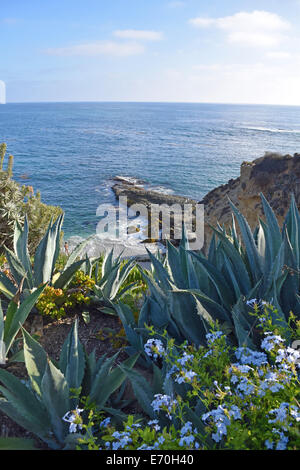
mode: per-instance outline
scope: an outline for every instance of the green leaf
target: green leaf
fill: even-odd
[[[76,319],[72,326],[71,330],[63,346],[60,357],[59,365],[60,369],[63,373],[67,381],[69,388],[78,389],[81,385],[83,379],[85,367],[85,357],[83,347],[79,340],[78,335],[78,319]]]
[[[130,369],[124,365],[120,365],[121,370],[126,374],[130,381],[136,398],[144,411],[150,418],[154,418],[155,414],[151,404],[154,398],[154,391],[151,386],[141,374],[142,373]]]
[[[24,323],[32,309],[36,303],[39,297],[45,288],[45,285],[40,287],[36,290],[30,295],[29,295],[15,312],[10,324],[9,329],[5,331],[4,340],[6,344],[7,350],[8,352],[12,345],[15,338],[20,328]]]
[[[124,361],[122,364],[106,375],[106,377],[102,379],[102,387],[99,387],[99,378],[97,384],[96,380],[91,392],[91,399],[95,401],[97,405],[100,409],[104,406],[111,394],[117,390],[122,384],[126,377],[126,374],[122,371],[120,367],[123,366],[127,367],[131,369],[135,364],[138,359],[140,354],[139,353]],[[97,391],[99,393],[94,393]]]
[[[42,395],[41,385],[43,376],[47,365],[47,354],[39,343],[23,328],[22,329],[24,344],[24,356],[26,368],[31,381],[32,386],[36,393],[40,396]]]
[[[42,398],[49,413],[54,433],[59,442],[63,442],[65,437],[67,434],[67,423],[64,423],[62,419],[65,414],[70,410],[70,390],[67,382],[62,372],[58,369],[49,361],[48,361],[41,385],[42,394]]]
[[[66,288],[72,279],[74,275],[80,268],[85,262],[85,260],[81,260],[76,262],[75,262],[62,272],[54,284],[54,288],[58,289],[62,289]]]

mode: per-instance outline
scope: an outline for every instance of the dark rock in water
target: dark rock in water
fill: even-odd
[[[159,212],[156,221],[152,211],[154,205],[165,206],[169,207],[170,232],[169,239],[173,244],[178,245],[180,239],[176,238],[178,232],[181,233],[182,221],[182,213],[185,205],[189,203],[192,207],[192,215],[190,220],[186,221],[192,228],[194,225],[195,206],[197,205],[197,201],[186,197],[167,194],[149,189],[147,189],[143,186],[133,184],[132,181],[127,182],[126,178],[115,177],[116,184],[113,185],[112,189],[117,199],[121,197],[127,197],[127,204],[129,208],[134,204],[142,204],[148,211],[148,230],[146,230],[146,239],[143,243],[156,243],[160,241],[165,244],[165,239],[158,239],[159,233],[154,238],[151,232],[151,224],[157,222],[160,230],[163,226],[161,217]],[[178,213],[174,214],[171,209],[175,204],[179,209]]]
[[[143,204],[148,207],[151,204],[169,204],[167,205],[178,204],[183,205],[188,203],[195,204],[198,202],[187,197],[167,194],[158,191],[148,190],[143,187],[138,186],[132,183],[123,182],[119,181],[118,183],[114,184],[112,188],[118,200],[119,196],[126,196],[130,204]]]
[[[141,180],[136,178],[130,177],[120,176],[116,176],[112,179],[115,181],[120,183],[134,186],[139,185],[144,185],[144,181]]]

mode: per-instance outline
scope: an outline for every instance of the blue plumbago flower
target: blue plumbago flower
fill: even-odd
[[[133,442],[128,432],[119,432],[117,431],[113,433],[112,436],[113,437],[118,440],[112,443],[112,450],[117,450],[121,448],[125,448],[125,446]]]
[[[212,438],[215,442],[219,442],[222,440],[223,436],[227,435],[227,428],[231,423],[230,418],[225,414],[225,410],[233,419],[241,419],[240,411],[237,406],[233,406],[230,410],[226,410],[222,405],[219,405],[218,408],[202,415],[202,420],[206,423],[209,417],[213,422],[217,429],[217,432],[212,434]]]
[[[273,350],[276,345],[282,345],[283,342],[284,344],[284,340],[281,336],[277,335],[273,335],[269,333],[271,332],[266,332],[265,335],[269,335],[262,341],[261,346],[261,348],[269,352]]]
[[[149,427],[150,426],[154,426],[152,427],[157,431],[159,431],[161,429],[158,423],[160,422],[157,420],[152,420],[148,422]]]
[[[269,423],[286,423],[287,417],[288,417],[289,405],[290,407],[289,403],[282,402],[279,408],[271,410],[269,413],[271,415],[275,415],[275,418],[271,420],[270,418]]]
[[[206,339],[208,344],[211,345],[218,339],[224,335],[222,331],[216,331],[218,332],[210,333],[206,334]]]
[[[182,428],[180,432],[181,437],[182,436],[185,436],[187,433],[192,432],[192,423],[188,421],[189,422],[186,422],[184,426]]]
[[[241,347],[236,350],[235,354],[237,358],[241,364],[246,364],[250,365],[261,366],[268,363],[267,357],[265,353],[256,351],[252,351],[251,349],[245,347]]]
[[[284,386],[280,383],[279,382],[279,377],[277,373],[275,372],[271,372],[269,371],[265,376],[263,382],[262,380],[258,391],[259,396],[264,396],[266,390],[270,390],[273,394],[284,388]]]
[[[182,358],[181,358],[177,361],[180,365],[185,366],[185,365],[188,361],[192,361],[194,359],[194,355],[189,354],[188,355],[185,351]]]
[[[253,308],[253,307],[257,306],[261,308],[263,306],[268,305],[268,302],[267,302],[263,300],[254,298],[255,299],[252,299],[246,302],[247,305]]]
[[[287,418],[292,417],[296,422],[300,422],[300,408],[290,404],[286,402],[281,403],[281,404],[279,408],[271,410],[269,413],[271,415],[275,415],[274,419],[270,419],[268,423],[276,423],[286,427],[289,423]]]
[[[273,441],[270,441],[269,439],[265,441],[265,445],[268,450],[273,450],[274,445]]]
[[[239,383],[237,386],[237,391],[238,389],[241,393],[242,394],[237,394],[241,397],[245,396],[250,395],[255,391],[255,387],[254,386],[248,379],[248,378],[243,376],[239,378]]]
[[[152,406],[154,411],[158,412],[162,410],[167,411],[167,415],[169,419],[172,419],[171,413],[173,412],[174,408],[177,404],[177,400],[174,399],[168,395],[157,394],[153,397],[156,399],[152,401],[151,406]]]
[[[298,360],[299,362],[300,356],[300,352],[297,350],[289,347],[287,348],[283,348],[278,350],[277,352],[277,356],[275,360],[276,363],[280,363],[284,362],[288,364],[296,364]]]
[[[240,410],[236,405],[232,405],[231,409],[229,411],[229,415],[233,417],[235,420],[240,419],[242,419],[241,415],[241,411]]]
[[[157,441],[158,441],[159,444],[163,444],[165,442],[165,438],[162,436],[160,436]]]
[[[111,420],[111,418],[109,417],[105,419],[100,423],[100,428],[104,427],[105,428],[110,424]]]
[[[182,446],[189,446],[195,441],[195,437],[192,435],[187,435],[189,436],[185,436],[181,437],[180,442],[179,440],[179,445]]]
[[[69,430],[70,433],[74,433],[77,431],[77,427],[80,429],[82,429],[82,425],[78,423],[74,422],[79,419],[80,415],[84,410],[77,407],[76,408],[76,409],[68,412],[63,416],[62,420],[66,422],[70,423]]]
[[[285,433],[276,429],[273,429],[273,433],[275,433],[279,435],[280,436],[280,440],[278,441],[276,446],[276,450],[286,450],[287,444],[289,440],[289,438],[284,434]]]
[[[149,357],[153,357],[155,359],[165,354],[165,349],[162,342],[160,340],[156,339],[149,339],[145,345],[144,348],[146,353]]]
[[[175,381],[176,382],[180,384],[182,383],[191,382],[195,376],[197,376],[198,375],[194,372],[190,370],[182,369],[178,375],[176,376]]]

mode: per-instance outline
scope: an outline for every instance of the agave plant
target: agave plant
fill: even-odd
[[[24,300],[20,306],[19,303],[19,293],[17,293],[13,300],[8,305],[5,316],[0,302],[0,365],[4,365],[8,362],[19,361],[24,359],[23,350],[17,351],[15,345],[17,336],[21,328],[45,287],[45,285],[36,290]]]
[[[40,242],[35,253],[33,267],[32,265],[28,249],[28,234],[29,230],[27,217],[25,217],[24,228],[17,222],[15,226],[14,237],[14,252],[5,247],[5,253],[11,274],[15,282],[1,271],[0,274],[0,290],[8,299],[12,299],[17,292],[17,288],[24,279],[24,292],[30,292],[34,289],[45,283],[51,284],[56,288],[64,288],[68,285],[76,271],[87,261],[83,260],[76,261],[77,258],[89,239],[85,240],[74,249],[61,273],[55,273],[55,265],[59,255],[60,249],[60,245],[61,231],[64,215],[60,215],[55,222],[50,221],[48,228],[44,236]]]
[[[141,271],[150,289],[150,295],[146,300],[143,310],[143,317],[142,321],[160,331],[166,329],[169,335],[173,337],[179,342],[186,340],[197,345],[205,344],[205,336],[211,324],[217,321],[230,340],[236,344],[256,347],[255,326],[257,321],[248,302],[255,298],[272,303],[276,310],[270,310],[274,323],[287,328],[289,315],[292,310],[299,320],[300,315],[299,290],[300,238],[300,217],[293,195],[291,201],[291,205],[281,231],[274,213],[265,198],[261,193],[265,217],[265,221],[259,219],[259,224],[253,233],[244,217],[232,202],[233,220],[232,226],[228,233],[222,227],[215,228],[207,256],[200,252],[190,252],[185,234],[178,249],[167,241],[166,257],[163,261],[149,252],[149,256],[152,264],[152,272]],[[235,217],[240,227],[241,241],[238,237],[235,222]]]
[[[117,355],[110,358],[104,356],[96,362],[95,353],[87,354],[78,338],[78,320],[76,320],[63,346],[58,365],[51,361],[40,344],[35,340],[23,328],[24,351],[25,363],[29,379],[28,383],[24,383],[6,370],[0,370],[0,390],[3,396],[0,400],[0,409],[18,424],[41,439],[52,449],[70,448],[79,436],[75,434],[69,435],[69,425],[61,419],[71,410],[76,409],[80,402],[80,398],[89,396],[96,406],[98,411],[104,411],[113,414],[118,414],[118,410],[109,408],[111,395],[120,388],[126,377],[125,372],[121,370],[120,366],[113,368]],[[122,362],[122,366],[130,370],[136,362],[138,354]]]
[[[122,253],[114,259],[113,256],[113,249],[105,255],[102,265],[102,276],[98,282],[98,272],[96,272],[95,277],[97,284],[94,286],[95,300],[102,303],[112,306],[122,298],[126,292],[134,287],[136,283],[131,283],[122,288],[124,285],[131,271],[135,264],[135,259],[133,258],[125,262],[121,260]]]

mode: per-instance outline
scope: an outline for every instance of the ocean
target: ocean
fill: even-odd
[[[96,211],[99,204],[116,202],[111,188],[113,176],[120,175],[142,179],[153,189],[190,197],[199,200],[209,191],[232,178],[238,177],[241,163],[263,156],[266,151],[293,154],[300,151],[300,107],[209,104],[144,103],[106,103],[37,103],[0,105],[0,142],[7,142],[8,153],[14,155],[14,178],[21,183],[33,186],[35,190],[41,191],[43,201],[49,204],[61,206],[65,212],[64,232],[66,238],[73,236],[87,237],[95,232],[97,222]]]

